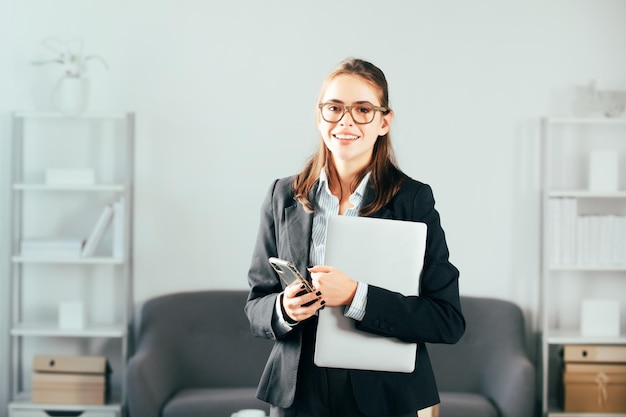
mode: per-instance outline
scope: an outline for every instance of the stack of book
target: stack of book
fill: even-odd
[[[20,250],[22,256],[31,257],[43,257],[66,258],[76,258],[80,257],[83,248],[84,240],[79,238],[45,238],[43,239],[26,239],[21,241]]]
[[[578,214],[578,207],[577,200],[573,198],[558,198],[549,200],[549,240],[552,264],[558,266],[626,266],[626,216],[607,214]]]

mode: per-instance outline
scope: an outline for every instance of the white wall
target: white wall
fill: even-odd
[[[454,262],[461,271],[461,293],[471,295],[485,295],[514,300],[526,310],[531,321],[536,317],[538,282],[538,117],[569,113],[568,90],[595,77],[601,88],[626,87],[626,3],[620,0],[442,1],[315,1],[134,1],[28,0],[0,5],[0,53],[0,140],[9,139],[8,114],[14,109],[45,109],[58,68],[29,66],[29,60],[45,56],[39,41],[48,36],[84,38],[87,52],[103,55],[111,66],[108,72],[93,64],[91,109],[134,110],[137,114],[134,280],[136,305],[160,293],[211,288],[247,288],[246,273],[256,233],[260,203],[272,179],[295,173],[317,145],[313,106],[324,75],[340,60],[348,55],[367,58],[386,71],[396,118],[392,133],[401,166],[409,175],[432,184]],[[0,176],[1,196],[0,213],[5,219],[8,169],[3,155]],[[3,232],[1,272],[5,278],[7,251]],[[0,333],[0,354],[6,353],[6,330]],[[0,288],[4,295],[7,284],[3,277]],[[0,388],[0,407],[6,391]]]

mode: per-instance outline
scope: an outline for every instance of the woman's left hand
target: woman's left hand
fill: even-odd
[[[320,297],[326,301],[325,305],[332,306],[348,305],[352,303],[357,287],[358,283],[349,277],[339,269],[329,266],[317,265],[308,269],[312,279],[312,283],[315,289],[321,293]]]

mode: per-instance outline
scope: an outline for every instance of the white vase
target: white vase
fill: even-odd
[[[70,116],[78,116],[86,109],[89,97],[89,79],[78,77],[62,77],[59,81],[53,92],[52,101],[54,108],[65,115]]]

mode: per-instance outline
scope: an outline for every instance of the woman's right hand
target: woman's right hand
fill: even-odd
[[[295,283],[285,288],[282,300],[283,311],[288,315],[291,320],[296,321],[302,321],[314,315],[318,310],[324,306],[325,302],[322,298],[320,292],[314,292],[304,293],[304,286]]]

